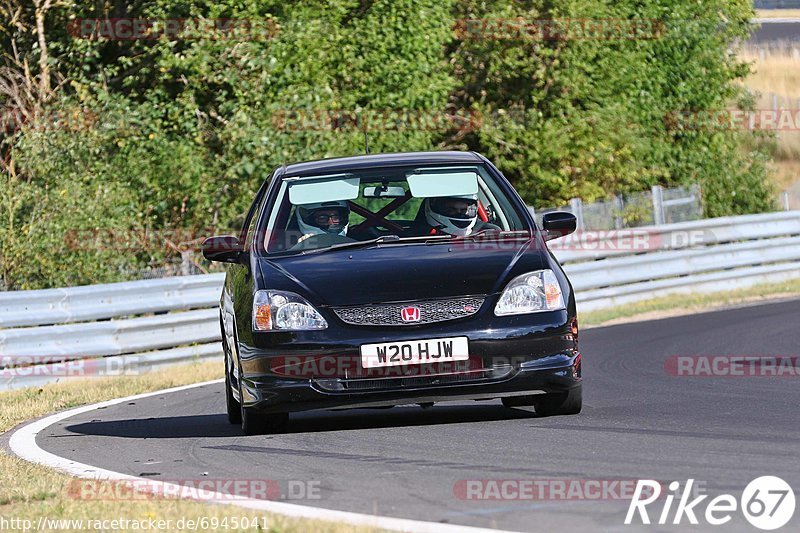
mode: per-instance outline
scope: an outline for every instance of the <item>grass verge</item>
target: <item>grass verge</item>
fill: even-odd
[[[741,59],[752,64],[752,72],[743,82],[756,96],[755,109],[766,110],[773,109],[776,103],[780,109],[789,110],[790,115],[800,107],[800,58],[785,54],[778,53],[761,56],[757,51],[746,50],[741,53]],[[770,162],[776,187],[780,190],[786,189],[800,182],[800,132],[791,129],[778,132],[771,153],[774,159]],[[773,101],[773,94],[776,95],[777,101]]]
[[[32,464],[0,451],[0,515],[6,519],[29,520],[35,527],[41,516],[51,520],[73,520],[72,524],[51,522],[44,530],[80,530],[75,520],[83,520],[83,530],[89,520],[141,520],[154,519],[171,520],[169,530],[186,531],[190,530],[211,531],[221,528],[189,528],[187,520],[230,521],[234,519],[266,520],[267,529],[274,532],[315,531],[337,533],[347,531],[377,531],[372,528],[357,527],[335,523],[282,517],[223,505],[211,505],[185,500],[168,499],[140,501],[86,501],[72,498],[69,487],[71,477],[39,465]],[[47,414],[83,405],[145,392],[214,379],[222,377],[222,365],[216,362],[185,365],[138,376],[70,380],[60,383],[0,393],[0,432],[6,432],[21,422]],[[754,286],[747,289],[706,294],[673,295],[609,309],[579,314],[582,326],[595,326],[680,315],[800,295],[800,279],[787,282]],[[248,529],[230,528],[226,530],[241,531],[263,530],[253,527]],[[186,527],[177,527],[182,518]]]
[[[756,17],[764,19],[773,18],[800,18],[800,9],[760,9],[756,11]]]
[[[704,294],[672,295],[622,306],[578,314],[582,326],[598,326],[692,314],[705,311],[758,303],[800,295],[800,279],[783,282],[758,285],[745,289]]]
[[[0,517],[19,522],[7,522],[9,528],[21,529],[26,523],[35,529],[41,517],[54,521],[43,524],[43,530],[75,531],[99,528],[87,526],[90,520],[172,520],[166,530],[174,531],[254,531],[295,532],[316,531],[337,533],[347,531],[377,531],[371,528],[357,527],[336,523],[290,518],[247,510],[227,505],[214,505],[179,499],[139,500],[79,500],[70,494],[70,483],[74,478],[45,467],[27,462],[5,452],[0,452]],[[184,365],[139,376],[68,380],[60,383],[0,393],[0,432],[5,432],[21,422],[47,414],[83,405],[145,392],[220,378],[223,372],[221,362]],[[219,525],[227,518],[229,526],[236,520],[247,527],[244,517],[265,527],[233,528]],[[122,528],[109,523],[98,529],[111,530],[134,530],[133,522]],[[187,520],[208,519],[208,527],[192,528]],[[178,527],[182,518],[184,527]],[[84,520],[81,525],[74,520]],[[218,527],[212,527],[214,519]]]

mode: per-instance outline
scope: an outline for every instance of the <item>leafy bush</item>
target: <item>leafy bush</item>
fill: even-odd
[[[30,288],[121,279],[125,270],[163,261],[176,251],[156,242],[154,246],[75,246],[67,237],[112,230],[123,235],[154,231],[236,227],[257,186],[274,168],[287,162],[364,153],[364,128],[373,153],[450,148],[478,150],[494,160],[527,201],[535,206],[558,205],[577,195],[588,201],[649,189],[651,185],[702,184],[708,216],[759,211],[771,208],[771,192],[766,186],[766,145],[747,133],[675,129],[664,119],[672,113],[749,105],[734,82],[748,71],[729,51],[732,41],[746,37],[753,8],[747,0],[695,2],[568,0],[549,1],[401,0],[283,2],[255,0],[156,0],[144,4],[122,0],[53,8],[45,17],[54,91],[43,90],[27,115],[34,117],[18,132],[0,138],[4,158],[0,244],[3,278],[6,288]],[[208,38],[135,40],[89,40],[71,34],[79,20],[123,17],[234,19],[256,21],[275,32],[252,38]],[[523,20],[597,18],[656,22],[654,39],[561,40],[509,39],[458,32],[466,19],[517,19]],[[0,23],[0,38],[9,68],[14,69],[14,46],[41,79],[34,9],[22,0],[18,1],[30,32]],[[19,101],[0,91],[0,105]],[[413,122],[421,117],[429,121],[421,128]],[[467,121],[447,120],[455,112]],[[375,125],[375,116],[390,123]]]

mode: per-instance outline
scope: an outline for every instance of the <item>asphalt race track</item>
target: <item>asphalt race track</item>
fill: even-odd
[[[779,475],[797,490],[800,486],[800,377],[678,377],[665,372],[665,363],[671,355],[799,355],[800,301],[795,300],[676,318],[587,330],[581,333],[585,384],[583,414],[568,417],[538,418],[531,409],[504,409],[499,401],[439,404],[427,410],[414,406],[389,409],[318,412],[294,415],[286,432],[275,435],[245,437],[225,420],[223,386],[218,384],[123,404],[69,418],[39,434],[40,447],[60,456],[123,473],[171,481],[191,479],[277,479],[283,492],[291,480],[318,483],[319,498],[286,501],[326,508],[430,521],[525,531],[633,530],[623,525],[629,499],[464,500],[464,480],[632,480],[647,478],[665,482],[695,479],[712,497],[726,492],[738,496],[750,480],[763,475]],[[726,526],[697,528],[691,530],[755,531],[738,511]],[[662,505],[652,506],[651,519],[658,520]],[[784,530],[797,530],[799,512]],[[650,532],[675,529],[650,525]]]
[[[749,41],[752,44],[760,44],[778,41],[800,41],[800,20],[776,22],[763,22],[758,28],[753,31]]]

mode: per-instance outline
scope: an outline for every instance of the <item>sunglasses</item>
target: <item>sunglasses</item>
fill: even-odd
[[[469,217],[473,217],[477,215],[477,205],[472,203],[460,203],[456,205],[445,205],[440,207],[439,211],[446,216],[457,217],[462,216]]]
[[[341,215],[337,214],[325,215],[327,214],[318,214],[313,216],[316,223],[320,224],[324,224],[329,221],[334,224],[337,224],[341,222]]]

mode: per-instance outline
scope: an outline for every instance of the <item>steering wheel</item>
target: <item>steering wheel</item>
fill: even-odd
[[[315,249],[324,248],[337,244],[351,242],[355,242],[355,239],[337,234],[315,234],[299,242],[290,248],[290,251]]]

